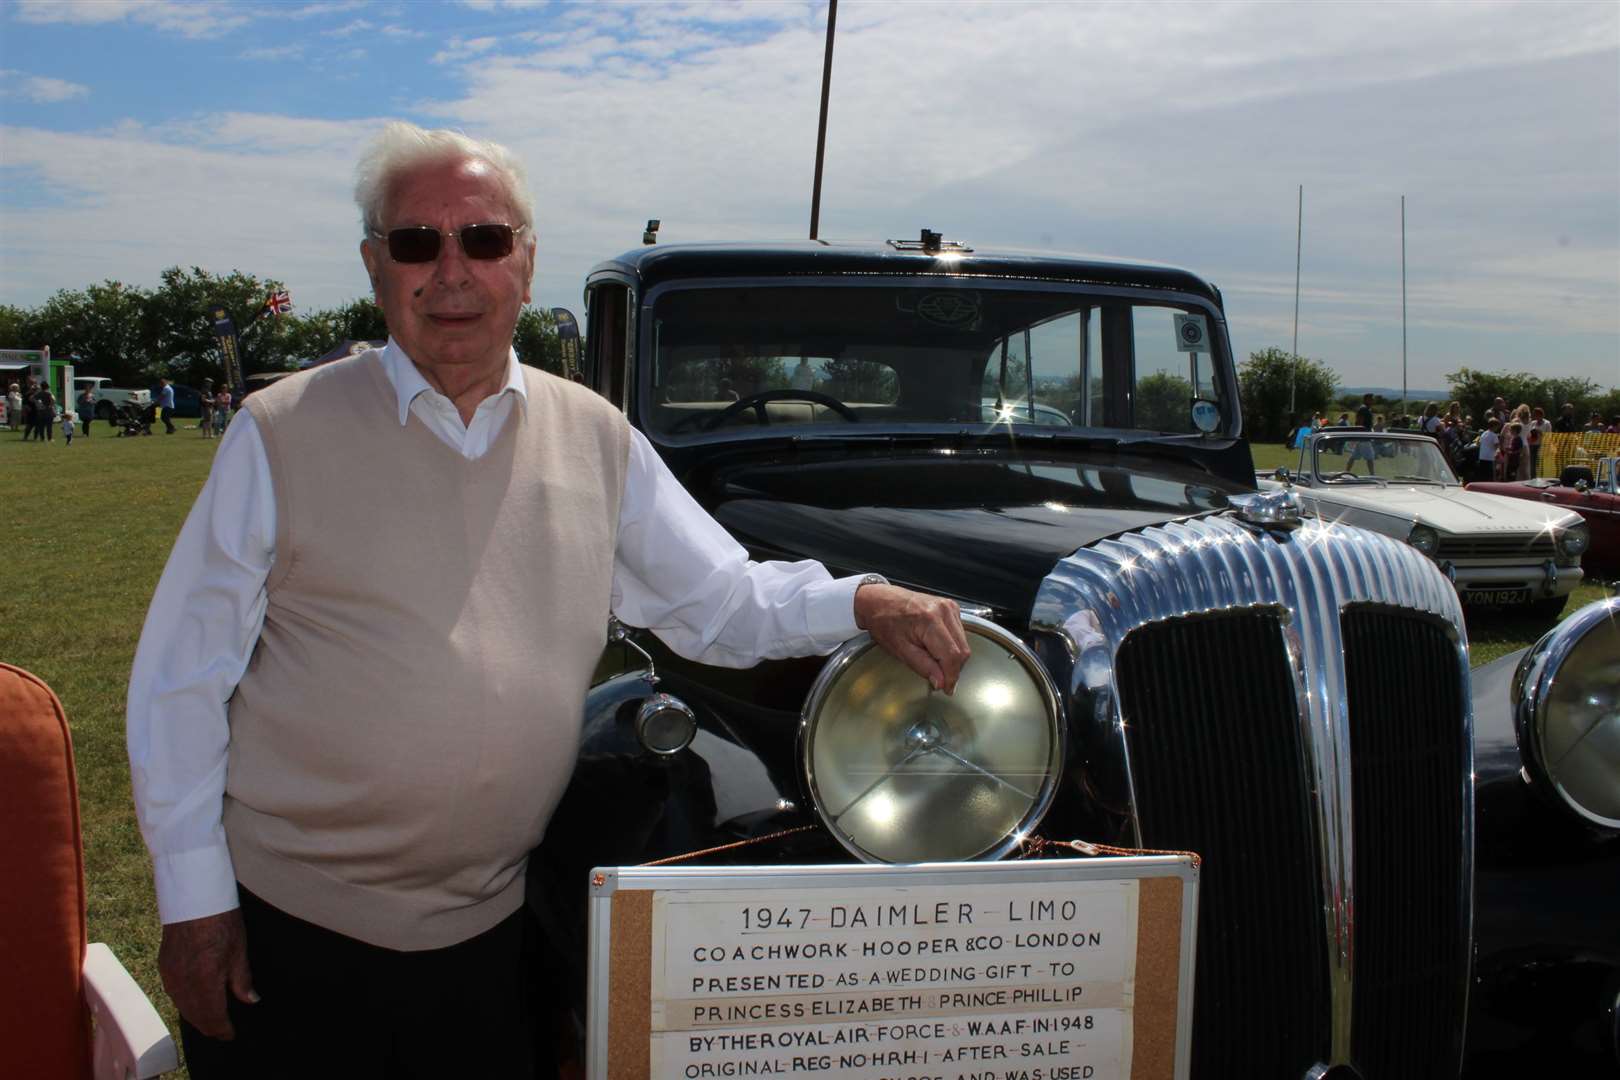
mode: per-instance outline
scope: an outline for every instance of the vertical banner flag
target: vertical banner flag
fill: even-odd
[[[551,313],[554,319],[560,347],[564,377],[574,382],[583,383],[585,379],[580,365],[580,339],[579,328],[574,315],[565,308],[552,308]]]
[[[240,397],[245,389],[236,328],[223,305],[215,304],[210,307],[209,313],[224,362],[224,380],[236,396]]]

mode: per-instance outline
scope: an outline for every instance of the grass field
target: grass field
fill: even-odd
[[[99,423],[92,437],[48,444],[22,443],[17,432],[0,432],[0,473],[8,499],[0,530],[0,658],[34,672],[57,689],[72,724],[79,777],[87,869],[90,939],[109,943],[178,1030],[155,971],[158,930],[148,860],[133,818],[123,734],[124,690],[146,608],[177,531],[206,476],[216,444],[185,425],[174,436],[118,439]],[[1530,644],[1541,628],[1506,616],[1471,628],[1475,665]],[[1255,447],[1256,466],[1268,469],[1289,459],[1283,447]],[[1567,610],[1606,595],[1600,586],[1585,586]]]

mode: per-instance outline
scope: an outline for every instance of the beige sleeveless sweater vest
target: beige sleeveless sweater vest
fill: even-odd
[[[262,633],[229,707],[230,739],[223,822],[238,879],[252,891],[293,916],[371,943],[403,951],[445,947],[484,932],[521,906],[527,853],[538,841],[574,765],[585,691],[604,642],[629,433],[622,417],[606,401],[576,385],[526,367],[527,407],[517,402],[487,455],[469,462],[414,417],[399,425],[397,396],[373,352],[281,381],[247,399],[269,459],[277,508],[276,548]]]

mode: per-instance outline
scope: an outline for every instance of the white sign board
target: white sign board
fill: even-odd
[[[1188,1035],[1196,871],[1185,858],[1044,861],[945,867],[807,867],[601,871],[594,904],[590,1076],[631,1077],[835,1076],[859,1080],[935,1077],[1007,1080],[1124,1080],[1131,1077],[1139,1035],[1138,965],[1145,956],[1151,965],[1150,1058],[1164,1066],[1146,1075],[1182,1076]],[[624,924],[607,907],[639,891],[639,917]],[[1144,888],[1149,888],[1149,925],[1144,934]],[[610,941],[615,925],[623,936],[645,940]],[[612,970],[616,958],[632,975]]]

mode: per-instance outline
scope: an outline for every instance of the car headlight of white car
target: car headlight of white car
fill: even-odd
[[[1439,543],[1439,534],[1435,529],[1417,523],[1412,529],[1407,538],[1407,542],[1423,554],[1432,558],[1436,553]]]
[[[1563,530],[1558,539],[1559,547],[1562,553],[1568,556],[1578,556],[1584,553],[1589,547],[1590,539],[1588,525],[1582,523]]]
[[[1611,598],[1584,607],[1540,639],[1522,658],[1513,679],[1512,696],[1518,744],[1531,781],[1549,791],[1584,820],[1607,828],[1620,828],[1620,598]]]

